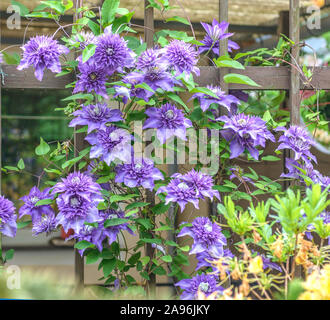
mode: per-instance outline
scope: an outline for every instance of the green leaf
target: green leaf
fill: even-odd
[[[86,264],[92,264],[96,262],[100,257],[101,253],[96,249],[95,249],[91,251],[87,254],[86,259]]]
[[[135,265],[140,258],[141,254],[141,252],[137,252],[137,253],[133,255],[128,259],[128,263],[132,265]]]
[[[147,84],[143,82],[144,83],[142,83],[135,85],[135,88],[141,88],[149,91],[154,93],[155,91]]]
[[[202,93],[215,98],[217,99],[219,98],[214,92],[207,88],[199,87],[197,87],[193,89],[189,92],[192,93]]]
[[[108,277],[114,269],[116,265],[116,259],[114,258],[112,259],[104,259],[103,262],[103,271],[104,277]]]
[[[155,238],[157,239],[151,239],[144,238],[140,239],[141,241],[147,243],[162,244],[162,243],[161,239]]]
[[[20,159],[17,165],[17,167],[21,170],[23,170],[25,167],[24,160],[22,159]]]
[[[164,213],[168,211],[171,205],[171,203],[170,203],[166,205],[162,202],[160,202],[151,209],[153,213],[157,215],[160,214]]]
[[[140,218],[135,220],[137,221],[136,222],[143,226],[144,228],[148,230],[149,228],[150,230],[153,226],[152,221],[151,223],[150,219],[146,219]]]
[[[184,252],[188,252],[190,250],[190,246],[188,245],[187,245],[183,247],[179,247],[180,250]]]
[[[8,170],[14,171],[18,171],[20,170],[16,167],[10,166],[5,166],[4,168]]]
[[[167,95],[168,97],[181,105],[185,109],[186,113],[190,113],[190,110],[179,96],[174,93],[170,92],[168,92]]]
[[[169,263],[172,262],[173,259],[172,258],[170,255],[164,255],[166,256],[162,256],[161,259],[162,260],[165,262]]]
[[[262,157],[262,160],[265,161],[277,161],[282,160],[278,157],[276,157],[274,156],[269,155],[267,156]]]
[[[45,155],[50,151],[50,149],[49,145],[43,140],[44,139],[40,137],[40,145],[37,147],[36,147],[35,151],[36,155],[40,156]]]
[[[11,260],[13,258],[14,254],[14,249],[8,249],[10,250],[6,251],[5,256],[5,261]]]
[[[17,53],[9,54],[5,52],[2,52],[5,63],[9,65],[19,65],[21,59],[19,55]]]
[[[239,74],[229,73],[224,76],[224,79],[225,83],[229,83],[244,84],[251,86],[254,86],[259,87],[261,86],[247,76]]]
[[[30,224],[32,221],[24,221],[22,222],[18,222],[17,225],[17,229],[22,229]]]
[[[165,20],[167,21],[165,22],[174,21],[188,25],[190,25],[190,24],[188,20],[182,17],[176,16],[174,16]]]
[[[175,242],[171,240],[167,240],[166,242],[165,240],[165,244],[169,246],[179,247],[179,245]]]
[[[141,277],[147,280],[150,280],[150,278],[147,272],[145,271],[141,271],[143,272],[140,272]]]
[[[95,54],[96,45],[94,44],[88,44],[90,45],[86,46],[82,53],[82,59],[83,63],[87,62],[89,59],[90,58]]]
[[[50,13],[51,12],[31,12],[33,13],[26,14],[25,17],[39,18],[52,19],[58,19],[58,15]]]
[[[24,17],[25,15],[29,14],[29,9],[24,5],[17,1],[13,0],[11,0],[11,4],[19,7],[20,11],[20,16]]]
[[[150,204],[151,203],[141,202],[133,202],[135,203],[128,204],[125,209],[126,210],[128,210],[136,208],[144,207]]]
[[[217,67],[229,67],[231,68],[244,70],[245,68],[241,63],[235,60],[234,60],[227,56],[222,56],[217,59],[213,59]]]
[[[83,240],[78,242],[74,245],[74,249],[75,248],[79,250],[83,250],[89,248],[96,246],[95,245],[85,240]]]
[[[65,10],[66,12],[66,7],[59,1],[41,1],[41,3],[54,10],[58,13],[60,14],[64,14]]]
[[[114,202],[127,201],[127,200],[140,196],[137,194],[129,194],[127,195],[112,195],[110,198],[110,202]]]
[[[119,225],[123,224],[128,223],[128,220],[126,219],[118,218],[114,218],[112,219],[107,219],[104,223],[104,227],[116,226]]]
[[[155,268],[151,271],[155,274],[158,275],[166,275],[167,273],[166,271],[163,267],[159,266]]]
[[[66,98],[62,99],[62,101],[77,100],[79,99],[80,101],[80,99],[93,100],[93,95],[91,94],[87,94],[79,93],[74,95],[73,95]]]
[[[51,199],[41,199],[43,200],[38,200],[40,201],[36,202],[35,206],[37,206],[48,205],[52,203],[54,201]]]
[[[104,26],[109,24],[113,22],[115,18],[115,15],[120,3],[120,0],[105,0],[103,3],[101,11],[102,17],[102,25]]]
[[[144,256],[146,257],[142,257],[140,260],[144,267],[150,260],[150,257],[148,256]]]

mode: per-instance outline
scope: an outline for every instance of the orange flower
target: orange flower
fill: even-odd
[[[271,250],[275,251],[274,252],[274,256],[275,256],[280,259],[282,257],[282,253],[284,245],[283,241],[281,237],[279,237],[275,242],[271,244]]]
[[[314,4],[319,7],[321,8],[322,7],[325,5],[325,0],[313,0]]]

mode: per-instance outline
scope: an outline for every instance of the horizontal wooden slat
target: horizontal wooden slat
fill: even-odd
[[[233,70],[229,68],[228,73],[238,73],[248,76],[261,86],[259,88],[238,84],[230,84],[228,89],[237,90],[241,89],[250,90],[289,90],[290,72],[289,67],[282,66],[280,67],[248,67],[244,70]],[[6,74],[4,88],[41,89],[64,89],[67,84],[73,81],[73,77],[70,75],[59,77],[55,77],[55,75],[49,71],[46,71],[42,82],[40,82],[36,79],[32,68],[21,71],[16,70],[16,66],[3,66],[3,69]],[[201,86],[205,86],[208,84],[219,85],[219,73],[217,68],[211,67],[200,67],[201,73],[199,77],[195,76],[195,81]],[[330,67],[315,67],[312,83],[318,89],[330,90]],[[300,89],[312,89],[311,87],[307,87],[301,82]]]
[[[239,90],[243,89],[248,90],[289,90],[290,74],[290,68],[285,66],[277,67],[256,67],[248,67],[244,70],[229,69],[227,73],[236,73],[248,76],[261,86],[258,88],[240,84],[230,84],[228,89],[235,90]],[[314,75],[312,81],[313,86],[319,89],[330,90],[330,67],[318,67],[314,69]],[[205,86],[208,84],[219,84],[219,77],[217,69],[213,67],[201,67],[201,73],[200,77],[195,77],[195,81],[201,86]],[[312,89],[312,87],[308,87],[301,82],[300,89]]]
[[[65,86],[73,81],[73,75],[67,75],[59,77],[55,77],[55,74],[48,70],[44,72],[44,76],[42,81],[37,80],[34,74],[34,70],[31,68],[20,71],[16,69],[16,66],[6,66],[2,66],[5,75],[5,84],[2,88],[11,88],[34,89],[65,89]]]

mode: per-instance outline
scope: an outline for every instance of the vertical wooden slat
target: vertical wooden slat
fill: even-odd
[[[147,43],[147,47],[150,48],[152,48],[154,43],[153,37],[154,33],[154,9],[153,7],[149,7],[148,9],[149,3],[149,2],[150,1],[146,0],[144,2],[144,32],[145,42]]]
[[[291,63],[295,65],[299,60],[299,53],[300,31],[300,19],[299,0],[290,0],[289,26],[290,38],[295,44],[292,49],[292,59]],[[295,68],[291,67],[290,89],[289,100],[290,113],[291,125],[299,125],[300,121],[300,84],[299,73]]]
[[[153,38],[154,32],[154,9],[151,7],[148,8],[149,4],[149,0],[144,0],[144,35],[146,43],[148,48],[152,48],[154,44]],[[147,293],[150,297],[154,297],[156,290],[156,275],[152,273],[149,274],[150,280],[148,280],[146,290],[147,288]],[[155,250],[150,243],[146,243],[146,255],[150,257],[150,261],[147,267],[148,274],[152,265],[151,261],[154,256]],[[155,206],[155,196],[154,192],[147,190],[146,193],[146,200],[151,206]],[[152,212],[149,213],[152,215]]]
[[[219,22],[225,21],[228,22],[228,0],[219,0]],[[220,88],[226,93],[228,93],[228,84],[224,82],[223,78],[228,72],[227,68],[219,68],[219,70]],[[228,40],[226,39],[222,39],[224,40],[219,41],[219,55],[222,56],[227,54],[228,52]],[[211,213],[213,216],[217,216],[217,202],[213,201],[210,205],[211,205]],[[224,113],[224,109],[223,107],[219,107],[219,116]],[[217,174],[216,177],[218,176]]]
[[[84,257],[81,257],[79,253],[78,249],[74,249],[74,266],[75,284],[77,289],[79,289],[83,288],[84,284]],[[74,133],[74,155],[75,157],[79,156],[79,151],[83,150],[84,144],[84,134],[82,133]],[[73,22],[74,24],[77,19],[78,17],[79,19],[81,15],[76,13],[73,17]],[[77,8],[81,6],[83,1],[77,0],[76,0],[78,5],[77,4]],[[74,167],[75,172],[77,169],[76,163]],[[76,59],[77,55],[75,55]],[[76,127],[75,130],[77,129]]]
[[[295,66],[299,61],[299,53],[300,31],[300,15],[299,0],[290,0],[289,24],[290,38],[295,44],[292,49],[291,53],[292,57],[291,62]],[[290,90],[289,96],[290,118],[290,125],[300,125],[300,80],[298,71],[293,67],[291,67]],[[295,267],[295,261],[293,257],[291,257],[290,262],[290,273],[294,268],[294,277],[301,277],[302,273],[302,267],[300,266]],[[292,150],[289,150],[289,154],[290,158],[294,157]]]
[[[228,4],[228,0],[219,0],[219,22],[225,21],[228,22],[228,8],[229,10]],[[224,82],[223,78],[228,72],[229,71],[225,68],[221,68],[219,69],[220,75],[220,85],[221,89],[227,93],[228,93],[228,86],[229,85]],[[219,55],[222,56],[227,54],[228,52],[228,39],[224,39],[220,41],[219,46]]]

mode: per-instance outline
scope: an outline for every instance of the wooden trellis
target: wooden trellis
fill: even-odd
[[[221,85],[224,90],[287,90],[289,93],[289,103],[291,119],[291,124],[299,124],[300,120],[300,89],[311,90],[314,88],[326,90],[330,90],[330,67],[315,67],[311,87],[301,82],[299,74],[295,68],[286,66],[274,67],[255,67],[248,67],[244,70],[233,70],[226,68],[219,69],[215,67],[200,67],[201,75],[194,80],[202,87],[208,84]],[[40,82],[35,78],[33,69],[18,71],[15,66],[3,66],[3,70],[6,75],[4,85],[0,84],[0,96],[1,94],[1,87],[11,89],[64,89],[67,84],[73,81],[73,78],[69,75],[57,78],[49,71],[45,72],[44,80]],[[289,23],[289,37],[297,44],[293,47],[292,54],[293,58],[298,61],[299,51],[299,29],[300,25],[299,6],[299,0],[290,0]],[[224,73],[232,72],[239,73],[248,76],[261,86],[257,88],[238,84],[223,84],[222,79]],[[145,12],[144,23],[145,37],[148,47],[152,47],[153,43],[154,17],[154,12],[152,8],[147,9],[148,0],[145,0]],[[83,285],[84,277],[84,268],[83,261],[75,249],[75,277],[77,284]],[[219,16],[217,17],[220,21],[228,19],[228,0],[219,0]],[[225,41],[220,44],[220,54],[227,53],[227,44]],[[75,142],[77,149],[81,148],[83,136],[77,136]],[[1,136],[1,97],[0,99],[0,138]],[[0,187],[1,185],[1,175],[0,177]]]

